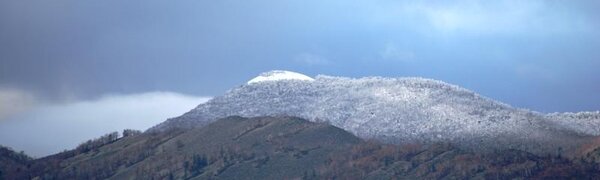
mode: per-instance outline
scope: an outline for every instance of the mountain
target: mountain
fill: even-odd
[[[0,146],[0,179],[21,179],[24,177],[19,175],[27,170],[27,164],[33,159],[22,152],[18,153],[7,147]]]
[[[358,79],[320,75],[314,78],[288,71],[265,72],[244,84],[195,108],[179,117],[170,119],[146,131],[125,130],[122,138],[117,131],[83,143],[75,149],[38,159],[32,159],[22,153],[17,153],[8,148],[0,147],[0,179],[393,179],[397,178],[416,179],[600,179],[600,112],[560,113],[544,114],[516,108],[487,98],[460,87],[431,79],[366,77]]]
[[[576,132],[580,134],[585,134],[589,135],[600,136],[600,111],[593,112],[589,112],[567,113],[555,113],[547,114],[546,117],[550,122],[556,124],[553,126],[569,131]]]
[[[112,133],[83,144],[76,149],[35,160],[19,160],[20,164],[25,164],[20,171],[7,171],[0,169],[8,177],[20,177],[15,179],[393,179],[397,178],[414,179],[512,179],[516,178],[539,179],[600,179],[600,172],[596,163],[584,160],[574,161],[557,156],[539,156],[519,150],[508,150],[485,153],[466,152],[447,143],[394,145],[362,140],[348,132],[325,123],[316,123],[293,117],[257,117],[253,118],[227,117],[201,127],[130,134],[116,139]],[[0,156],[0,165],[6,163],[3,152]]]
[[[365,139],[375,139],[395,143],[411,143],[448,142],[467,149],[482,150],[520,149],[538,154],[557,153],[574,150],[600,133],[600,128],[587,128],[568,118],[563,119],[561,115],[548,115],[517,108],[486,98],[466,89],[440,81],[421,78],[386,78],[380,77],[350,78],[319,75],[313,79],[295,72],[281,71],[263,73],[246,84],[232,89],[223,95],[214,98],[179,117],[169,119],[148,131],[162,131],[175,128],[202,127],[220,118],[237,115],[247,117],[286,115],[300,117],[316,122],[325,121]],[[589,122],[599,123],[597,119]]]

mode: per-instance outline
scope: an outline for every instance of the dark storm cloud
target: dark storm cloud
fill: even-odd
[[[55,1],[31,0],[0,0],[0,87],[23,90],[53,101],[94,98],[107,93],[132,93],[162,90],[198,95],[218,95],[230,88],[243,83],[260,72],[275,69],[288,69],[312,75],[321,74],[357,77],[373,75],[390,76],[421,76],[443,80],[472,89],[480,93],[516,106],[541,111],[572,111],[600,109],[600,71],[596,71],[600,64],[600,47],[598,3],[594,1],[518,1],[514,0],[492,1],[356,1],[265,1],[196,1],[120,0],[88,1],[59,0]]]

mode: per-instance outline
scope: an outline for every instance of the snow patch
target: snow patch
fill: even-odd
[[[306,75],[294,72],[281,70],[272,70],[274,71],[265,72],[247,82],[247,84],[251,84],[260,82],[269,81],[290,80],[314,81],[314,79]]]

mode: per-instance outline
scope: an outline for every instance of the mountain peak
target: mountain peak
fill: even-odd
[[[314,79],[306,75],[299,73],[290,71],[280,70],[271,70],[273,71],[263,72],[263,73],[247,82],[247,84],[251,84],[260,82],[269,81],[290,80],[299,80],[310,81],[314,81]]]
[[[557,152],[556,149],[571,150],[585,142],[587,137],[600,134],[600,129],[596,128],[600,122],[591,115],[580,115],[585,119],[569,118],[574,120],[563,121],[565,116],[546,116],[542,114],[510,106],[479,95],[461,87],[436,80],[421,78],[399,78],[371,77],[355,78],[318,75],[314,79],[301,74],[287,71],[269,71],[249,81],[247,86],[240,86],[229,91],[223,95],[214,98],[179,117],[170,119],[152,128],[151,131],[175,128],[198,127],[209,124],[217,119],[235,115],[245,117],[270,116],[294,116],[317,122],[325,121],[332,125],[343,129],[365,139],[375,139],[390,143],[419,142],[449,142],[461,147],[486,151],[508,149],[518,146],[520,150],[542,154]]]

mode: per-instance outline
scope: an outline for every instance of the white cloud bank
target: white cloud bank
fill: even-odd
[[[33,107],[30,102],[34,102],[32,96],[21,93],[0,91],[0,99],[2,103],[2,114],[6,115],[0,118],[0,145],[11,147],[16,150],[23,150],[28,154],[36,157],[40,157],[76,147],[80,143],[89,139],[95,138],[115,130],[120,132],[124,129],[133,129],[144,130],[169,118],[183,114],[198,105],[210,99],[206,97],[198,97],[169,92],[154,92],[125,95],[113,95],[105,96],[96,100],[76,102],[63,104],[38,104]],[[13,108],[5,109],[5,102],[10,105],[28,103],[22,106],[27,108]],[[20,100],[29,100],[27,102]]]

